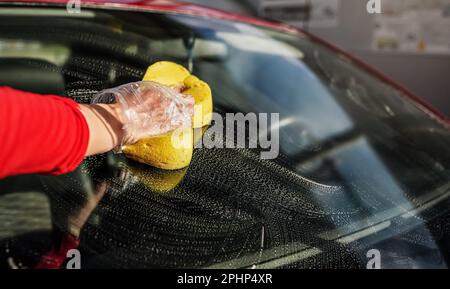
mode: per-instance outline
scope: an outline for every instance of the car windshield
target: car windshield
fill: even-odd
[[[141,80],[147,67],[156,61],[167,60],[182,64],[210,85],[213,92],[214,110],[219,113],[279,113],[280,155],[274,160],[262,160],[257,149],[196,148],[190,168],[177,171],[164,171],[139,164],[113,153],[87,158],[75,172],[61,176],[30,175],[13,177],[0,181],[0,239],[2,266],[33,266],[65,233],[79,237],[84,267],[130,267],[169,268],[175,267],[244,268],[365,266],[366,250],[391,238],[405,239],[405,233],[418,244],[416,236],[427,236],[431,241],[425,245],[439,253],[434,233],[427,223],[448,214],[450,189],[450,133],[446,125],[416,105],[403,93],[359,67],[350,59],[325,47],[303,34],[282,32],[243,23],[184,15],[86,8],[77,14],[68,14],[64,7],[35,7],[2,5],[0,9],[0,84],[47,94],[60,94],[85,104],[100,90],[128,82]],[[405,257],[416,260],[418,250],[414,247]],[[444,266],[440,261],[431,266]]]

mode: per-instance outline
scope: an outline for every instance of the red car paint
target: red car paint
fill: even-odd
[[[354,56],[318,37],[308,33],[298,28],[284,24],[235,14],[194,4],[180,2],[169,0],[115,0],[110,1],[100,0],[81,0],[82,6],[89,7],[94,7],[121,9],[127,10],[131,9],[148,11],[174,13],[188,15],[203,17],[207,17],[245,23],[269,28],[281,31],[305,36],[318,43],[332,50],[339,55],[348,59],[361,68],[374,76],[396,88],[417,105],[422,110],[435,119],[441,121],[445,125],[450,128],[450,119],[435,108],[425,100],[417,96],[402,85],[394,81],[381,72]],[[35,0],[31,1],[23,0],[0,0],[0,3],[12,3],[51,4],[62,4],[66,5],[70,0]]]
[[[299,32],[298,30],[288,25],[235,14],[199,5],[168,0],[114,0],[110,1],[100,0],[81,0],[82,6],[89,7],[99,7],[123,9],[134,9],[159,12],[167,12],[204,17],[208,17],[233,21],[249,23],[256,25],[268,27],[275,29],[293,33]],[[39,3],[44,4],[49,3],[66,5],[71,0],[35,0],[31,1],[23,0],[0,0],[0,3]]]

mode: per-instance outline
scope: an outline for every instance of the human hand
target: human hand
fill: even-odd
[[[150,81],[140,81],[101,91],[92,100],[92,104],[108,103],[116,112],[123,129],[123,135],[119,141],[119,145],[117,148],[120,152],[121,146],[132,144],[145,137],[149,137],[162,135],[181,127],[190,127],[192,124],[192,119],[194,111],[194,99],[190,96],[181,94],[178,90]]]

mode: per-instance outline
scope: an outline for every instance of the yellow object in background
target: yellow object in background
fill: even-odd
[[[177,135],[172,133],[162,136],[154,137],[143,139],[135,144],[124,147],[123,151],[126,156],[137,161],[159,168],[169,170],[175,170],[183,168],[189,165],[192,158],[194,143],[194,132],[192,128],[186,129]],[[189,73],[189,71],[182,66],[172,62],[163,61],[154,64],[148,68],[144,76],[143,80],[157,82],[172,87],[181,89],[182,93],[191,95],[195,100],[193,123],[193,128],[199,128],[210,123],[212,116],[212,95],[210,87],[204,82]]]

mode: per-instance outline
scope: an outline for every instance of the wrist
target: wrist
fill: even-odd
[[[122,109],[119,103],[115,103],[111,104],[105,105],[108,106],[112,116],[113,116],[116,122],[123,128],[124,123],[124,119],[122,111]]]
[[[114,149],[118,148],[120,146],[124,143],[125,134],[124,127],[124,118],[122,110],[122,108],[119,103],[114,103],[108,105],[115,122],[116,126],[115,130],[116,132],[117,138],[116,136],[117,143],[115,143]]]
[[[89,127],[90,132],[90,136],[88,148],[86,155],[87,156],[103,153],[111,150],[121,145],[124,137],[123,122],[122,112],[119,105],[113,104],[96,104],[92,105],[80,105],[80,109],[85,117]]]
[[[104,109],[108,112],[106,119],[107,122],[111,128],[111,130],[113,133],[114,145],[113,149],[117,148],[119,146],[123,143],[124,133],[123,127],[124,125],[124,120],[121,107],[119,103],[115,103],[111,104],[98,104]]]

